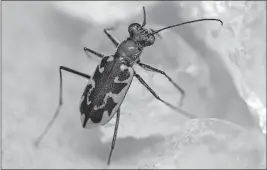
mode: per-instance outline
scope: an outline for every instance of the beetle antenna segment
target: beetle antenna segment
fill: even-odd
[[[221,24],[222,26],[223,24],[223,22],[219,19],[200,19],[196,20],[190,21],[175,25],[172,25],[155,31],[154,30],[152,34],[155,34],[166,29],[169,29],[170,28],[179,26],[191,23],[196,22],[205,21],[209,21],[207,20],[211,21],[211,20],[215,21],[219,21]]]
[[[143,28],[146,24],[146,16],[145,7],[143,5],[143,15],[144,17],[142,26]]]

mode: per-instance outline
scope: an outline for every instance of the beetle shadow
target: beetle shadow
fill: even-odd
[[[158,145],[164,142],[165,138],[161,135],[152,135],[147,137],[136,139],[138,138],[132,137],[126,137],[120,138],[118,135],[116,142],[112,157],[112,161],[117,161],[117,162],[123,159],[126,159],[136,157],[136,155],[140,154],[145,150],[151,153],[156,151]],[[111,148],[112,138],[108,139],[108,141],[106,142],[102,142],[101,139],[102,133],[99,128],[92,131],[82,132],[79,136],[79,140],[75,140],[75,146],[72,142],[72,147],[71,147],[77,154],[82,155],[85,159],[89,160],[93,158],[101,161],[106,162]],[[76,133],[75,138],[78,138]],[[80,139],[83,138],[82,140]]]
[[[133,137],[117,138],[116,145],[114,149],[112,157],[112,161],[118,161],[122,159],[132,158],[141,153],[145,150],[154,151],[157,145],[164,142],[164,137],[159,135],[153,135],[155,136],[151,136],[143,138],[138,139]],[[90,148],[90,152],[92,153],[101,160],[106,161],[107,161],[107,157],[109,153],[111,146],[111,141],[109,142],[102,143],[102,146],[98,145],[96,147]]]

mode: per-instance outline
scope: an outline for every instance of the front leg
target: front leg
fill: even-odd
[[[172,80],[164,71],[157,69],[149,65],[144,64],[140,62],[138,62],[138,65],[142,67],[144,69],[148,71],[150,71],[162,74],[163,75],[179,90],[181,94],[181,98],[179,106],[182,106],[184,98],[185,93],[183,89]]]
[[[62,75],[62,70],[65,71],[66,71],[75,75],[77,75],[87,79],[91,79],[91,76],[81,72],[68,68],[69,67],[60,66],[59,71],[60,80],[59,93],[59,103],[55,112],[52,119],[50,121],[47,125],[45,129],[42,133],[37,139],[35,143],[36,146],[38,146],[40,142],[41,142],[43,138],[47,133],[52,126],[54,122],[59,114],[61,107],[63,103],[62,96],[62,88],[63,84]]]
[[[115,46],[116,48],[119,44],[119,39],[118,41],[116,37],[115,39],[115,37],[111,35],[109,31],[111,30],[115,30],[115,28],[113,27],[111,28],[104,29],[104,32],[112,42]]]

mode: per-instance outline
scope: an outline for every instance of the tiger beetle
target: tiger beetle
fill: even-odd
[[[60,84],[59,104],[53,117],[48,124],[43,132],[34,143],[38,145],[51,127],[59,113],[62,103],[62,70],[66,71],[85,78],[89,80],[89,81],[82,95],[80,104],[81,122],[83,128],[90,128],[107,124],[113,117],[117,113],[114,133],[107,164],[110,164],[112,153],[115,145],[120,116],[120,107],[124,99],[134,77],[138,79],[142,85],[144,85],[156,99],[160,101],[169,107],[190,118],[196,118],[195,116],[182,110],[160,98],[148,84],[143,79],[140,75],[135,72],[132,65],[137,64],[145,70],[150,71],[164,75],[179,91],[181,94],[180,107],[181,105],[185,94],[183,89],[180,87],[163,71],[141,62],[140,60],[140,56],[144,48],[152,45],[155,41],[155,35],[164,30],[190,23],[210,20],[219,21],[223,25],[222,21],[218,19],[200,19],[169,26],[158,30],[150,29],[145,28],[146,22],[146,16],[145,7],[143,7],[143,13],[144,17],[142,25],[137,23],[133,23],[128,27],[129,37],[121,43],[108,32],[113,28],[104,29],[104,32],[113,43],[117,49],[115,55],[106,56],[89,48],[84,47],[84,51],[93,54],[102,60],[95,70],[93,76],[79,72],[75,70],[62,66],[59,67]]]

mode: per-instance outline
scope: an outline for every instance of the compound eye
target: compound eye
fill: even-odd
[[[154,35],[150,35],[147,40],[145,45],[148,46],[152,45],[155,41],[155,39]]]
[[[152,45],[155,41],[155,39],[154,35],[150,35],[149,37],[149,41]]]
[[[140,28],[141,30],[141,25],[137,23],[135,23],[131,24],[128,28],[128,31],[130,35],[132,35],[136,33]]]

